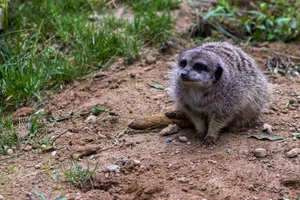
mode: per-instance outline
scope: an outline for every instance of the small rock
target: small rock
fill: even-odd
[[[113,172],[117,173],[120,172],[120,166],[118,165],[110,165],[106,167],[107,172]]]
[[[8,149],[7,152],[7,154],[11,156],[12,154],[13,156],[14,152],[12,149]]]
[[[207,160],[207,162],[215,164],[218,162],[214,160]]]
[[[119,166],[122,166],[128,162],[130,160],[126,157],[124,157],[122,158],[118,160],[117,160],[115,164]]]
[[[183,136],[179,136],[178,139],[179,141],[184,143],[187,142],[188,142],[188,141],[187,137]]]
[[[91,123],[96,121],[97,119],[97,117],[93,115],[89,115],[91,116],[88,116],[86,120],[83,122],[87,123]]]
[[[145,67],[144,70],[146,72],[152,70],[154,68],[151,66],[147,67]]]
[[[150,54],[149,53],[146,57],[146,63],[150,65],[153,64],[157,63],[156,62],[156,58],[154,57]]]
[[[0,193],[0,200],[4,200],[5,199]]]
[[[179,128],[177,124],[169,124],[168,126],[160,131],[160,135],[164,136],[173,134],[178,132],[179,130]]]
[[[266,149],[262,148],[256,148],[254,151],[254,156],[258,158],[262,158],[266,157],[267,154]]]
[[[51,135],[49,139],[53,142],[55,142],[57,138],[55,135],[52,135],[52,137]]]
[[[170,143],[175,139],[171,138],[166,138],[166,142],[169,143]]]
[[[263,126],[263,130],[261,130],[271,135],[273,134],[272,130],[272,126],[266,123],[264,123]]]
[[[140,166],[141,165],[141,161],[135,159],[134,161],[133,159],[133,163],[137,166]]]
[[[182,177],[178,179],[179,182],[184,183],[188,183],[189,181],[186,177]]]
[[[187,142],[187,145],[191,145],[191,142]]]
[[[42,163],[39,163],[36,165],[35,166],[36,169],[40,169],[42,167]]]
[[[300,148],[294,148],[292,149],[286,153],[286,154],[288,158],[292,158],[297,157],[298,154],[300,154]]]

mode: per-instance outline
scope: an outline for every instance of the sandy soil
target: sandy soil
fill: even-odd
[[[6,199],[29,199],[28,192],[33,193],[34,189],[45,195],[47,199],[54,199],[61,196],[65,196],[69,199],[119,199],[124,200],[169,199],[173,200],[182,199],[200,200],[205,199],[279,199],[284,197],[292,199],[300,198],[300,154],[293,158],[288,158],[286,153],[296,147],[300,148],[300,140],[292,137],[291,133],[300,132],[300,77],[290,78],[268,72],[269,79],[273,86],[273,101],[270,109],[265,115],[264,121],[273,126],[273,135],[278,135],[286,139],[277,141],[260,140],[249,138],[249,134],[260,134],[261,127],[249,130],[240,134],[232,133],[222,134],[217,144],[211,147],[205,147],[200,140],[196,139],[193,129],[183,129],[170,137],[176,140],[168,144],[165,137],[159,135],[160,129],[139,131],[128,129],[127,125],[137,116],[147,116],[161,113],[172,110],[173,104],[166,91],[153,88],[148,85],[154,80],[165,86],[168,85],[168,72],[176,61],[178,53],[188,46],[174,48],[172,53],[163,55],[151,50],[146,53],[156,59],[143,59],[128,67],[120,60],[107,69],[99,72],[93,77],[67,86],[50,99],[45,109],[51,112],[54,118],[64,117],[73,112],[73,118],[60,122],[46,123],[46,130],[41,137],[52,138],[63,133],[55,142],[54,148],[47,152],[43,152],[33,144],[29,144],[25,151],[18,157],[0,161],[0,194]],[[92,167],[99,163],[99,168],[93,177],[94,189],[90,188],[88,182],[83,189],[65,181],[60,165],[70,166],[72,157],[76,157],[84,151],[93,149],[89,155],[80,157],[79,161],[84,167],[89,163]],[[300,56],[299,44],[261,43],[253,46],[243,45],[241,46],[256,59],[260,67],[265,71],[267,58],[275,55],[285,58],[289,55]],[[86,123],[86,115],[94,106],[105,106],[105,112],[98,116],[98,120],[90,123]],[[112,165],[122,158],[129,158],[128,162],[122,166],[120,172],[107,172],[107,166]],[[268,154],[262,158],[255,157],[253,151],[257,148],[265,148]],[[178,141],[177,136],[186,136],[190,142],[186,143]],[[286,105],[290,101],[291,105],[287,110]],[[300,60],[296,58],[294,62],[300,64]],[[122,116],[116,119],[110,116]],[[56,149],[56,155],[50,154]]]

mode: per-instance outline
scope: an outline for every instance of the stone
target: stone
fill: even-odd
[[[149,65],[157,63],[156,62],[156,58],[154,57],[150,54],[149,53],[146,57],[146,64],[150,64]]]
[[[292,158],[297,157],[298,154],[300,154],[300,148],[294,148],[292,149],[286,153],[286,154],[288,158]]]
[[[182,177],[177,180],[181,183],[188,183],[189,181],[186,177]]]
[[[169,124],[168,126],[160,131],[160,135],[163,136],[170,135],[178,132],[179,130],[179,128],[177,124]]]
[[[88,116],[84,122],[87,123],[91,123],[96,121],[97,119],[97,117],[93,115],[89,115],[91,116]]]
[[[12,154],[13,156],[14,152],[12,149],[8,149],[7,152],[7,154],[11,156]]]
[[[183,136],[179,136],[178,139],[179,141],[184,143],[187,142],[188,142],[188,141],[187,137]]]
[[[256,148],[254,151],[254,156],[258,158],[263,158],[267,156],[267,152],[266,149],[262,148]]]
[[[134,159],[136,160],[133,160],[134,165],[139,166],[141,165],[141,161]]]
[[[109,172],[113,172],[117,173],[120,172],[120,166],[118,165],[110,165],[106,167],[106,171]]]
[[[267,133],[271,135],[273,134],[272,127],[272,126],[266,123],[264,123],[263,126],[263,130],[262,131]]]

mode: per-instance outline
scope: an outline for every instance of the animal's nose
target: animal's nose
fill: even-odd
[[[186,71],[182,71],[181,74],[181,78],[185,78],[188,74],[188,72]]]

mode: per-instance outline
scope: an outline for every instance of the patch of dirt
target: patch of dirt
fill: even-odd
[[[180,135],[185,135],[190,143],[182,143],[176,140],[170,143],[165,142],[166,137],[159,135],[160,130],[130,131],[127,127],[134,117],[158,114],[172,110],[173,104],[166,91],[153,88],[148,85],[154,80],[165,86],[169,85],[167,75],[177,57],[177,53],[168,56],[155,56],[157,63],[149,65],[143,63],[137,63],[133,66],[103,71],[90,80],[79,82],[69,85],[59,93],[52,97],[45,109],[50,111],[55,118],[67,116],[70,112],[74,112],[73,117],[69,120],[47,124],[49,137],[65,133],[56,139],[55,146],[57,153],[54,157],[50,153],[43,153],[36,148],[22,155],[1,162],[0,182],[1,186],[0,193],[7,199],[25,199],[27,191],[31,192],[35,189],[44,194],[50,199],[61,196],[65,196],[69,199],[171,199],[251,199],[255,198],[262,199],[286,197],[294,199],[300,196],[299,180],[295,176],[300,173],[300,156],[288,159],[285,153],[293,148],[300,147],[300,140],[291,137],[291,133],[300,131],[300,126],[299,122],[300,100],[295,94],[300,94],[300,77],[292,78],[271,74],[269,78],[273,85],[274,94],[271,109],[265,114],[265,122],[272,125],[273,133],[287,139],[279,141],[265,141],[248,138],[249,134],[254,134],[259,132],[261,128],[249,130],[241,134],[227,133],[222,135],[217,144],[210,148],[204,147],[201,141],[195,138],[194,129],[184,129],[175,135],[167,136],[174,138]],[[94,176],[94,190],[83,190],[70,184],[63,182],[63,176],[54,177],[56,171],[60,172],[60,165],[70,164],[71,157],[83,152],[82,157],[78,159],[83,163],[99,164],[100,168]],[[265,63],[268,56],[274,54],[283,55],[300,55],[299,49],[296,44],[273,43],[260,47],[243,46],[258,62],[261,68],[265,70]],[[117,173],[107,172],[106,167],[113,164],[123,156],[136,161],[139,165],[121,166],[121,171]],[[80,114],[89,112],[92,108],[102,105],[107,109],[98,118],[107,120],[97,120],[90,123],[85,123],[87,116],[81,117]],[[252,152],[257,148],[264,148],[267,152],[267,156],[263,158],[256,158]],[[295,102],[287,109],[286,104],[290,101]],[[117,119],[110,116],[122,116]],[[233,150],[231,154],[227,153],[229,149]],[[177,49],[178,53],[184,49]]]

